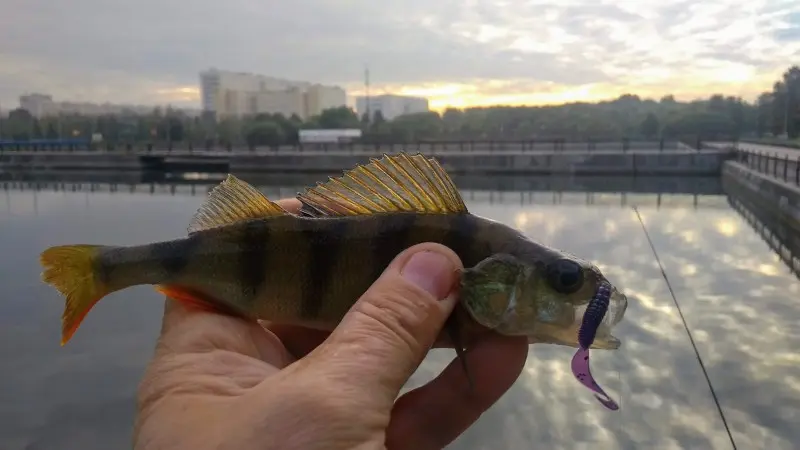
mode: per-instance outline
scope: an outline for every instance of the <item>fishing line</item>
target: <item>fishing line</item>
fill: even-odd
[[[711,394],[731,443],[734,450],[737,449],[733,436],[724,414],[719,400],[711,381],[705,365],[702,360],[697,346],[673,289],[663,266],[641,216],[636,206],[632,206],[633,209],[644,232],[651,249],[660,269],[662,276],[666,283],[674,304],[678,312],[691,344],[695,353],[697,359],[708,385]]]

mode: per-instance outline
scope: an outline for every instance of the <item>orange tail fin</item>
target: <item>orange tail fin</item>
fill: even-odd
[[[64,311],[62,317],[62,333],[61,346],[65,345],[71,338],[91,308],[102,298],[112,292],[98,278],[95,273],[94,263],[98,253],[105,246],[93,245],[70,245],[50,247],[40,254],[40,262],[44,269],[41,277],[43,281],[53,286],[66,298]]]

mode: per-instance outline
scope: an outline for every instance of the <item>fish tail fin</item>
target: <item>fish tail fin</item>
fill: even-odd
[[[61,346],[65,345],[71,338],[91,308],[101,299],[113,291],[97,276],[95,268],[95,261],[100,250],[109,247],[97,245],[69,245],[51,247],[42,252],[40,256],[40,262],[44,269],[41,276],[42,280],[57,289],[65,298],[65,307],[62,317],[62,333]]]

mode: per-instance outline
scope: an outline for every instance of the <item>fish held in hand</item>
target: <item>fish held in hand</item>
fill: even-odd
[[[149,284],[173,299],[196,307],[246,318],[331,331],[396,256],[411,245],[434,241],[452,249],[464,263],[460,285],[460,305],[476,323],[505,335],[527,336],[530,343],[558,344],[577,348],[587,360],[582,376],[592,378],[588,370],[588,348],[617,349],[621,343],[610,331],[622,319],[628,301],[595,266],[574,256],[533,241],[512,227],[470,213],[451,179],[435,159],[401,153],[372,160],[297,194],[302,206],[299,214],[290,214],[251,185],[231,175],[212,190],[188,226],[188,235],[179,239],[133,246],[73,245],[51,247],[41,254],[42,278],[67,298],[62,319],[62,345],[69,341],[89,311],[103,297],[131,286]],[[446,329],[459,356],[464,362],[458,327],[453,313]]]

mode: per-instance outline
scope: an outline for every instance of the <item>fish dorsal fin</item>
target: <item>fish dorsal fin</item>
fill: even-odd
[[[290,214],[274,202],[270,201],[266,196],[253,186],[229,174],[225,180],[210,191],[207,198],[195,214],[188,228],[189,234],[238,222],[253,219]]]
[[[379,159],[370,158],[370,164],[360,165],[347,171],[341,176],[307,189],[296,197],[303,203],[301,214],[312,217],[366,215],[396,212],[410,212],[426,214],[459,214],[468,212],[465,204],[457,189],[447,173],[435,159],[418,154],[411,156],[405,153],[394,155],[384,155]]]

